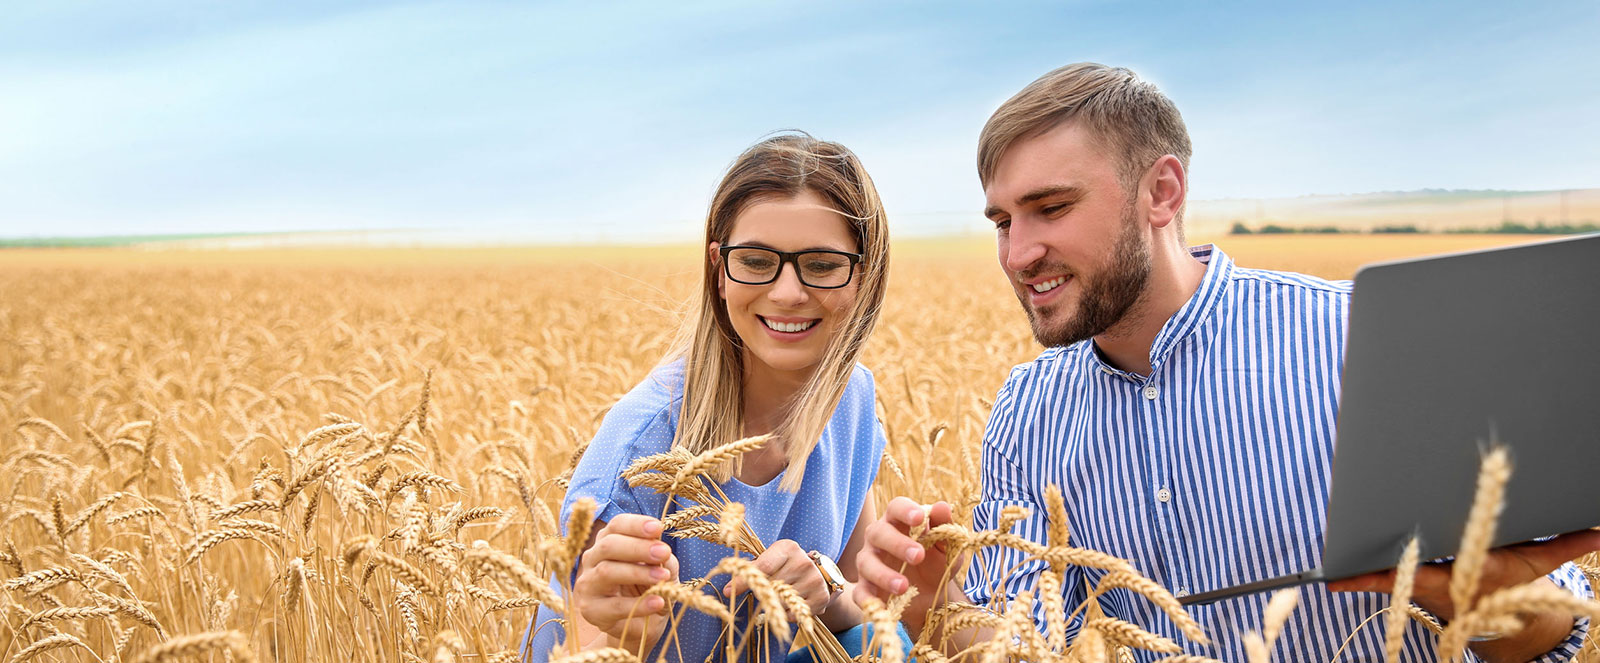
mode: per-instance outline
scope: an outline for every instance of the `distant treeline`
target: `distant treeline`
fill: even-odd
[[[1600,232],[1600,226],[1593,222],[1548,224],[1541,221],[1530,224],[1513,221],[1504,221],[1498,226],[1474,228],[1452,228],[1441,230],[1422,229],[1410,224],[1376,226],[1365,230],[1332,226],[1287,226],[1269,223],[1253,229],[1242,222],[1235,222],[1229,231],[1232,235],[1263,234],[1414,234],[1432,233],[1455,234],[1541,234],[1564,235]]]

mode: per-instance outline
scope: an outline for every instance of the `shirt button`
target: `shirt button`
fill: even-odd
[[[1171,492],[1166,488],[1160,488],[1156,493],[1156,497],[1160,502],[1167,503],[1171,498]]]
[[[1154,385],[1149,385],[1144,388],[1143,393],[1144,397],[1148,400],[1153,400],[1157,398],[1159,391]]]
[[[1185,597],[1190,594],[1189,590],[1185,587],[1179,587],[1175,593],[1176,597]]]

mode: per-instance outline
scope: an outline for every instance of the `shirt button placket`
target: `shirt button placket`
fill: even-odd
[[[1175,539],[1178,534],[1174,528],[1175,514],[1170,511],[1173,495],[1169,485],[1169,474],[1173,441],[1161,435],[1160,431],[1164,430],[1162,415],[1165,411],[1157,400],[1161,395],[1161,388],[1152,382],[1145,384],[1138,393],[1143,397],[1147,434],[1153,445],[1152,483],[1157,488],[1153,495],[1158,504],[1154,514],[1160,531],[1165,532],[1168,537]],[[1166,562],[1173,581],[1186,582],[1187,569],[1181,567],[1179,561],[1168,550]]]

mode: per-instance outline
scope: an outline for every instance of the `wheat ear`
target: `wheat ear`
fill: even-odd
[[[1403,551],[1397,567],[1390,604],[1385,617],[1385,662],[1390,663],[1399,663],[1399,656],[1402,648],[1404,632],[1409,618],[1409,609],[1419,557],[1419,542],[1414,536],[1408,542]]]
[[[93,650],[75,636],[62,632],[41,639],[30,644],[11,658],[11,663],[20,663],[27,661],[44,652],[68,646],[76,646],[81,647],[92,652]]]
[[[238,631],[218,631],[174,637],[145,651],[135,663],[163,663],[183,658],[188,658],[219,650],[229,651],[237,663],[254,663],[255,657],[249,648],[246,636]]]

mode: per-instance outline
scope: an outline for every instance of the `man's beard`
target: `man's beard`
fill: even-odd
[[[1017,295],[1028,317],[1035,339],[1044,347],[1065,346],[1100,335],[1124,319],[1139,301],[1146,287],[1152,267],[1149,248],[1141,241],[1135,222],[1135,207],[1129,205],[1123,209],[1122,229],[1112,250],[1111,261],[1106,270],[1090,281],[1082,272],[1074,272],[1071,280],[1079,280],[1080,298],[1076,311],[1070,318],[1052,327],[1048,326],[1047,318],[1028,304],[1026,291]],[[1045,307],[1044,314],[1062,305],[1056,304]],[[1046,265],[1029,272],[1044,271]]]

